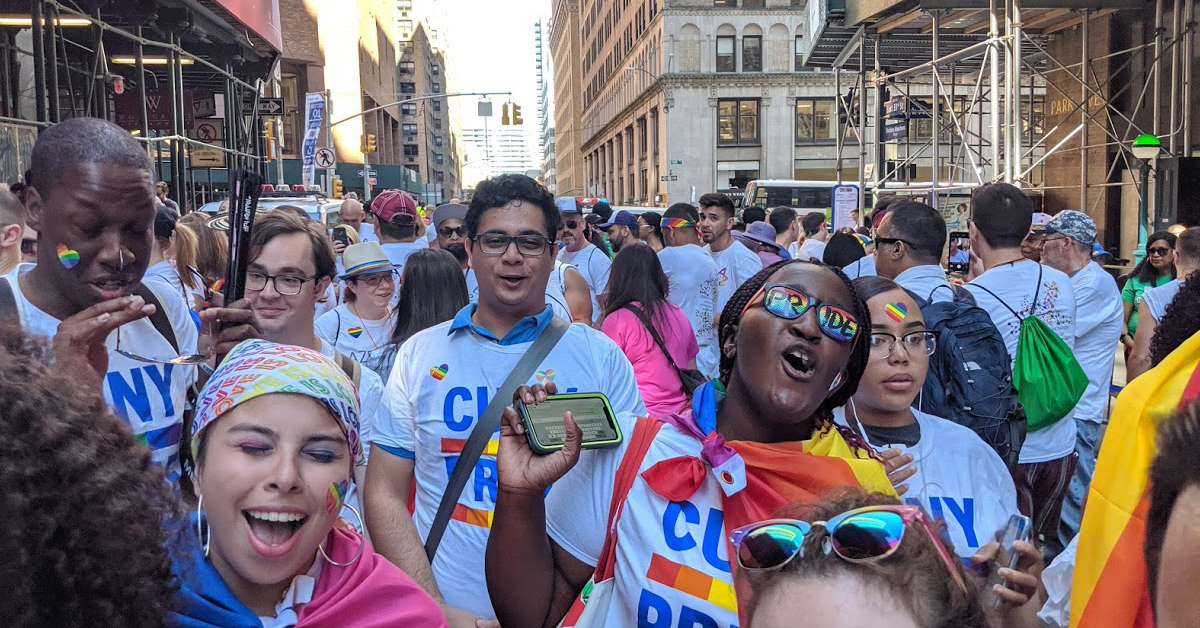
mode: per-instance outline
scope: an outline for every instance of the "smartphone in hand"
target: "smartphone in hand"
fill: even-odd
[[[566,439],[566,431],[563,422],[564,414],[569,411],[583,433],[583,449],[614,447],[622,443],[622,434],[614,413],[605,395],[600,392],[547,395],[547,401],[531,405],[517,400],[516,409],[521,418],[530,447],[535,453],[543,455],[562,449]]]
[[[1010,515],[1008,523],[1000,534],[999,541],[999,546],[990,571],[991,576],[988,581],[987,591],[991,589],[993,584],[1004,584],[998,573],[1000,567],[1015,570],[1019,562],[1020,554],[1014,548],[1015,541],[1024,541],[1028,542],[1031,538],[1031,531],[1032,523],[1029,517],[1018,514]],[[999,607],[1001,599],[997,598],[994,603],[994,607]]]
[[[970,244],[969,233],[958,231],[948,233],[948,247],[947,268],[949,272],[966,274],[969,270],[970,262]]]

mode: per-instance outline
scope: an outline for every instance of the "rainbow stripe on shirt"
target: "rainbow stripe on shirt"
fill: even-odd
[[[733,612],[737,612],[737,599],[733,585],[713,577],[697,569],[677,563],[661,555],[654,553],[646,575],[648,579]]]

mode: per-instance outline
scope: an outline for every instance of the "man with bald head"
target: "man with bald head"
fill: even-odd
[[[376,237],[371,224],[367,221],[367,217],[362,205],[356,198],[345,198],[339,209],[340,224],[352,227],[359,235],[362,242],[375,241]],[[334,247],[336,253],[340,254],[344,244],[335,243]]]

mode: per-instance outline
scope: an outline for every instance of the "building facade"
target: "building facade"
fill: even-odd
[[[550,27],[539,19],[535,24],[535,49],[536,83],[539,148],[541,157],[540,164],[540,180],[552,193],[556,193],[557,189],[553,90],[551,84],[552,73],[547,71],[550,60],[547,51]]]
[[[399,96],[433,97],[400,105],[403,164],[421,173],[424,189],[423,197],[426,203],[439,204],[459,195],[462,188],[457,144],[458,140],[447,99],[432,96],[448,93],[446,57],[437,29],[431,24],[403,17],[407,11],[400,11]],[[412,0],[397,0],[399,7],[411,7]]]
[[[552,97],[554,129],[556,193],[562,195],[584,196],[588,185],[584,176],[581,142],[581,117],[583,109],[582,75],[583,68],[580,14],[581,0],[554,0],[550,25],[550,55],[553,72]]]
[[[524,126],[498,125],[484,128],[467,128],[463,130],[463,137],[467,158],[467,166],[464,171],[466,181],[479,181],[501,174],[528,174],[532,171],[536,174],[540,169],[541,156],[537,153],[530,136]]]

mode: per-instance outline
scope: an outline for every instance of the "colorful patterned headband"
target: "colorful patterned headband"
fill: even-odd
[[[673,217],[671,218],[665,218],[663,221],[662,226],[668,228],[687,228],[696,226],[696,222],[685,218]]]
[[[192,446],[193,454],[197,456],[203,430],[226,412],[247,401],[263,395],[277,393],[294,393],[312,397],[328,408],[346,434],[351,455],[357,465],[364,463],[359,435],[360,421],[360,405],[355,385],[335,363],[321,353],[302,347],[272,343],[264,340],[245,340],[231,351],[209,379],[196,402]]]

